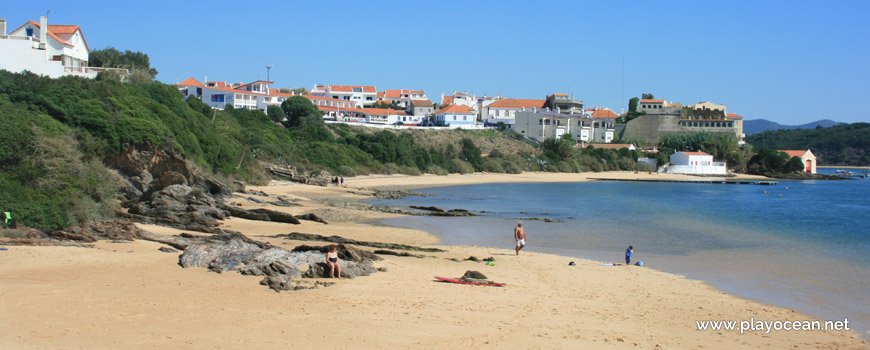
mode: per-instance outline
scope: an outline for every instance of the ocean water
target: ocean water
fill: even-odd
[[[491,184],[433,188],[416,191],[435,195],[424,197],[414,196],[396,200],[371,200],[375,204],[398,206],[423,205],[447,209],[462,208],[478,213],[478,217],[405,217],[382,220],[385,225],[425,230],[439,236],[444,244],[513,247],[513,227],[521,219],[528,234],[526,249],[609,262],[623,262],[624,251],[631,244],[635,250],[633,261],[642,260],[645,266],[702,280],[732,294],[798,310],[824,320],[848,320],[866,338],[870,320],[870,179],[846,181],[783,181],[771,186],[734,184],[614,182]],[[833,173],[834,169],[821,169],[826,173]]]

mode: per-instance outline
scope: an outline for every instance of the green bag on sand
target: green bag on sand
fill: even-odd
[[[9,212],[4,212],[5,216],[5,218],[4,223],[8,224],[12,219],[11,213]]]

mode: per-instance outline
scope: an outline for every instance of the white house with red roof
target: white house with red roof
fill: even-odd
[[[778,152],[783,152],[789,155],[790,158],[796,157],[800,158],[804,166],[804,171],[806,172],[815,174],[817,171],[816,167],[817,163],[816,156],[808,149],[806,150],[778,150]]]
[[[40,23],[30,20],[7,34],[6,19],[0,19],[0,61],[0,68],[12,72],[30,71],[30,72],[55,78],[67,75],[75,75],[94,79],[98,73],[108,69],[92,67],[88,67],[89,54],[90,50],[80,27],[76,25],[49,25],[47,16],[40,16]],[[120,69],[119,72],[126,76],[127,69]]]
[[[667,173],[698,175],[727,175],[727,168],[725,162],[714,162],[713,156],[704,152],[677,152],[669,156],[669,159],[671,164],[668,168]]]
[[[501,98],[500,96],[490,96],[482,95],[484,96],[471,95],[466,92],[453,91],[453,95],[446,95],[442,93],[441,98],[441,106],[453,105],[453,104],[466,106],[472,108],[476,116],[480,115],[480,111],[482,107],[488,106]]]
[[[424,90],[413,90],[403,89],[395,90],[387,89],[382,93],[378,92],[378,101],[387,103],[396,102],[401,107],[406,109],[409,105],[411,100],[427,100],[426,94]]]
[[[183,93],[185,99],[191,96],[201,99],[205,103],[217,109],[224,109],[226,105],[230,105],[237,109],[257,110],[266,111],[269,105],[279,105],[295,94],[291,93],[284,93],[270,88],[273,82],[259,80],[246,84],[238,84],[214,81],[207,81],[203,84],[192,77],[174,85]]]
[[[366,106],[370,106],[378,102],[378,94],[374,86],[362,86],[340,85],[315,85],[309,94],[316,96],[330,97],[336,99],[341,99],[354,102],[357,108],[362,108]]]
[[[450,127],[451,128],[468,128],[469,126],[473,127],[476,122],[476,115],[473,109],[467,106],[457,104],[453,104],[445,107],[435,112],[434,119],[436,123],[442,124]]]
[[[546,100],[540,99],[514,99],[502,98],[482,108],[481,112],[481,116],[486,125],[496,125],[500,122],[510,126],[516,124],[515,119],[518,112],[542,110]]]

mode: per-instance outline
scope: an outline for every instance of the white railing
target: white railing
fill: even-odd
[[[114,68],[92,67],[64,67],[64,72],[70,73],[74,73],[95,74],[108,71],[116,72],[124,76],[129,75],[129,70],[121,68]]]

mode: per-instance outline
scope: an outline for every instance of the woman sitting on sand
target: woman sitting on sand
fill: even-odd
[[[326,255],[327,260],[327,264],[330,270],[330,274],[331,278],[336,278],[336,273],[341,280],[340,270],[340,266],[338,260],[337,248],[335,244],[329,246],[329,251]]]

